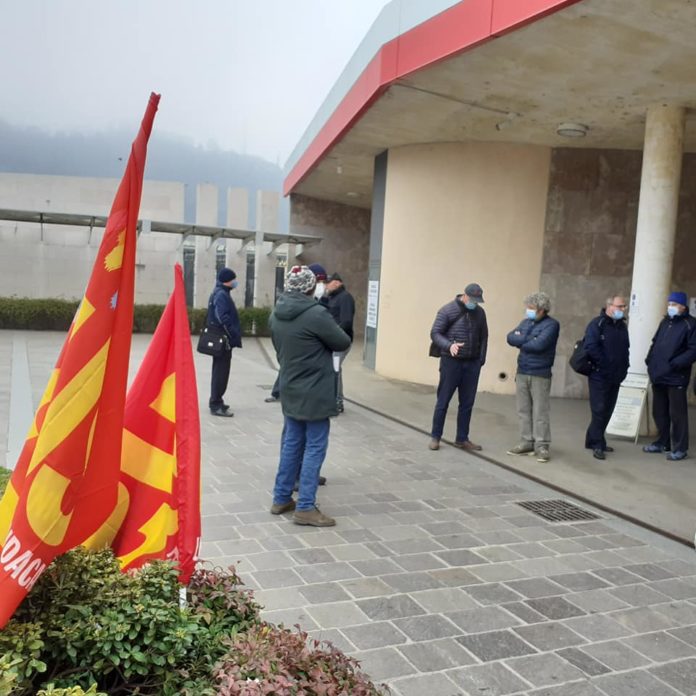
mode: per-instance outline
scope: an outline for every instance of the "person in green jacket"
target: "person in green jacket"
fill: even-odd
[[[320,471],[327,452],[330,426],[329,417],[337,415],[337,382],[332,357],[333,351],[345,351],[350,345],[350,338],[335,322],[326,307],[318,303],[313,296],[317,278],[307,266],[293,266],[286,279],[285,291],[278,300],[269,321],[280,370],[280,399],[284,417],[284,435],[281,442],[281,455],[273,493],[271,513],[277,515],[295,510],[293,520],[296,524],[324,527],[335,525],[335,520],[321,513],[316,506],[316,494]],[[292,499],[293,487],[299,473],[299,492],[297,502]]]

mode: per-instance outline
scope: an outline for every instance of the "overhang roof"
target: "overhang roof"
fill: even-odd
[[[434,4],[445,9],[381,44],[371,35],[380,28],[379,18],[349,65],[288,162],[284,191],[366,207],[370,207],[374,157],[385,149],[418,143],[481,141],[526,143],[557,147],[642,149],[646,107],[656,103],[674,103],[696,109],[696,41],[692,38],[696,21],[696,3],[686,0],[465,0],[458,2],[438,0]],[[587,137],[571,140],[558,135],[555,128],[564,121],[588,125]],[[687,120],[685,151],[696,151],[696,123]],[[414,0],[394,0],[384,11],[404,10]],[[364,51],[379,46],[367,62]],[[362,72],[355,66],[366,63]]]

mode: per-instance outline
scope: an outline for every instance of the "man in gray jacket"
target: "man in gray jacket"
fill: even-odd
[[[280,399],[285,420],[280,459],[273,495],[271,513],[277,515],[295,510],[293,521],[297,524],[323,527],[335,525],[335,520],[321,513],[316,506],[316,495],[320,471],[327,452],[331,416],[337,415],[336,381],[332,358],[333,351],[345,351],[350,345],[350,338],[334,321],[327,309],[313,298],[316,279],[311,270],[304,266],[294,266],[286,279],[285,292],[280,297],[270,318],[272,338],[280,367]],[[292,498],[293,488],[299,473],[299,492],[297,503]]]

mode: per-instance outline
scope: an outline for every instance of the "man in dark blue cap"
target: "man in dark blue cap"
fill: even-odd
[[[219,327],[224,330],[228,340],[228,349],[221,355],[213,358],[213,362],[211,378],[211,390],[209,404],[211,415],[232,418],[233,414],[228,405],[224,403],[223,397],[228,385],[232,352],[233,347],[242,347],[241,334],[241,327],[236,307],[230,295],[231,290],[237,287],[236,273],[232,269],[225,267],[219,271],[216,285],[209,298],[207,318],[207,324]]]
[[[652,443],[643,447],[643,451],[649,453],[667,453],[667,460],[679,461],[687,457],[689,433],[688,428],[687,388],[689,383],[692,365],[696,358],[696,320],[688,314],[688,299],[685,292],[672,292],[668,297],[667,314],[660,323],[647,356],[646,361],[653,391],[653,415],[658,431],[658,439]]]
[[[482,287],[476,283],[469,283],[462,294],[457,296],[438,311],[431,330],[431,355],[440,358],[440,376],[437,392],[437,400],[434,412],[429,449],[439,450],[449,403],[455,391],[458,391],[459,403],[455,447],[470,451],[477,451],[483,448],[469,439],[469,428],[481,367],[485,364],[488,339],[488,331],[486,315],[481,305],[484,301]]]

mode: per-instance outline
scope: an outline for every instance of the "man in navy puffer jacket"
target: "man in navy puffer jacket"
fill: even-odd
[[[620,386],[627,374],[629,365],[629,339],[625,316],[627,305],[624,296],[614,296],[607,299],[605,309],[588,324],[585,333],[584,345],[593,365],[593,370],[588,377],[590,404],[592,418],[586,433],[585,447],[593,450],[593,455],[596,459],[605,460],[605,452],[612,452],[613,448],[606,445],[605,432],[615,407]]]
[[[659,432],[658,440],[642,448],[644,452],[653,453],[668,452],[667,460],[680,460],[686,458],[689,444],[687,390],[693,362],[696,361],[696,319],[690,316],[687,307],[688,300],[685,292],[673,292],[668,297],[667,315],[660,323],[647,356],[646,361],[653,391],[653,416]]]
[[[438,451],[449,403],[455,391],[458,391],[459,401],[455,447],[466,450],[482,450],[481,446],[469,441],[469,427],[481,368],[485,362],[488,342],[488,330],[485,312],[479,305],[484,302],[481,286],[473,282],[465,288],[464,293],[442,307],[437,314],[431,330],[431,356],[434,349],[440,357],[440,376],[437,392],[437,400],[433,418],[429,449]]]
[[[550,407],[551,369],[555,359],[556,346],[559,334],[559,322],[548,315],[550,308],[550,297],[545,293],[539,292],[525,297],[526,317],[507,337],[508,344],[519,349],[516,383],[517,409],[520,426],[520,442],[507,453],[513,455],[536,455],[537,461],[546,462],[550,457],[549,449],[551,440],[550,427]]]

